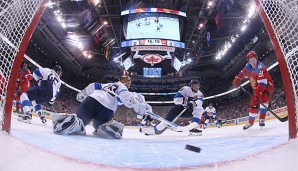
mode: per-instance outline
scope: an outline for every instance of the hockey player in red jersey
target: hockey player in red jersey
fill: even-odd
[[[30,71],[27,67],[28,67],[27,63],[23,63],[22,67],[19,72],[18,75],[17,81],[16,94],[16,112],[21,114],[20,109],[22,109],[22,108],[21,104],[20,99],[21,94],[27,91],[30,86],[30,80],[32,80],[32,75]]]
[[[6,79],[4,75],[0,69],[0,99],[0,101],[2,97],[1,96],[3,96],[5,91],[6,85]]]
[[[270,96],[273,92],[274,90],[274,82],[271,77],[267,70],[266,66],[260,61],[258,61],[258,59],[257,54],[254,52],[256,51],[252,51],[247,54],[247,58],[248,62],[242,71],[234,78],[233,83],[234,87],[239,87],[241,84],[243,79],[245,78],[249,80],[252,88],[253,90],[253,96],[252,96],[250,101],[249,116],[249,123],[242,128],[245,130],[253,126],[255,118],[257,114],[259,107],[260,109],[259,122],[259,126],[265,126],[265,120],[267,109],[263,106],[258,103],[258,101],[262,102],[267,108],[270,100]]]

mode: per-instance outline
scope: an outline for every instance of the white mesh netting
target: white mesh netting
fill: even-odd
[[[288,69],[290,73],[293,89],[295,100],[296,125],[298,127],[298,122],[297,118],[298,112],[298,14],[298,0],[260,0],[260,3],[266,14],[270,22],[275,34],[286,61]]]
[[[20,47],[21,42],[26,32],[26,31],[30,24],[34,15],[40,6],[43,0],[5,0],[0,2],[0,130],[2,130],[2,126],[4,122],[4,118],[3,109],[6,102],[6,96],[14,96],[6,94],[10,76],[13,65],[16,55]]]

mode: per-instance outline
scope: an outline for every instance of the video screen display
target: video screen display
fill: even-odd
[[[169,15],[168,17],[164,16],[165,17],[159,16],[146,16],[143,12],[143,16],[139,16],[134,18],[130,17],[128,18],[132,20],[128,20],[127,27],[127,35],[126,39],[131,39],[150,38],[154,38],[167,39],[180,41],[180,36],[179,21],[177,16],[172,16],[169,14],[163,14],[165,15]],[[132,14],[135,15],[142,15],[140,14]]]
[[[143,77],[146,78],[161,78],[162,74],[162,69],[160,68],[143,68]]]
[[[123,24],[123,35],[125,40],[148,39],[160,39],[178,41],[184,42],[184,23],[185,17],[178,15],[171,14],[167,13],[155,12],[143,12],[141,13],[133,13],[122,16]]]

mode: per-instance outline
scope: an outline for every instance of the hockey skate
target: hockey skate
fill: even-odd
[[[41,122],[42,120],[42,123],[46,124],[47,120],[46,120],[45,116],[41,115],[41,112],[38,112],[38,117],[39,115]]]
[[[245,130],[253,126],[253,124],[248,124],[250,123],[247,124],[243,126],[243,130]]]
[[[187,135],[192,136],[201,136],[202,134],[202,130],[201,130],[194,128],[190,130],[189,129],[189,134]]]
[[[265,125],[265,119],[259,119],[259,125],[260,127],[264,127]]]
[[[21,122],[22,122],[26,123],[31,124],[32,116],[33,115],[29,112],[24,113],[26,114],[20,115],[19,115],[17,120]]]

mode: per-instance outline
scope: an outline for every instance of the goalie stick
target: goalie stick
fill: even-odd
[[[266,106],[259,100],[257,100],[258,102],[259,103],[264,107],[271,113],[273,114],[271,115],[274,115],[279,121],[283,122],[288,121],[288,116],[282,118],[280,117],[276,114],[270,109]],[[244,87],[240,86],[243,91],[251,97],[252,97],[252,94],[245,89]]]
[[[164,122],[165,123],[170,127],[174,129],[179,130],[180,126],[179,126],[176,124],[165,119],[164,118],[157,115],[151,112],[147,112],[145,113],[149,115],[153,118],[161,122]],[[116,97],[120,98],[121,102],[123,100],[128,101],[130,100],[126,99],[125,99],[114,92],[109,90],[105,90],[109,93],[116,96]],[[178,116],[183,114],[183,112],[187,109],[184,109]],[[178,118],[177,116],[175,119]]]

